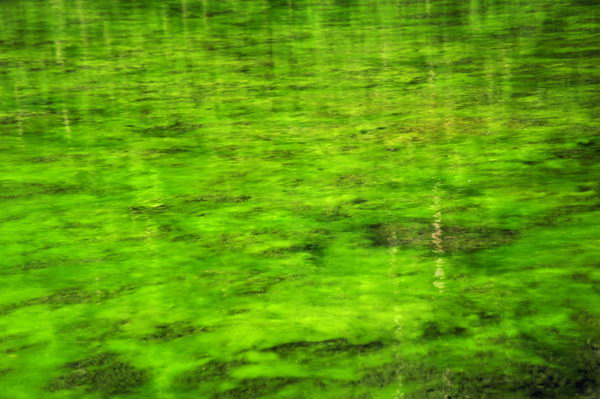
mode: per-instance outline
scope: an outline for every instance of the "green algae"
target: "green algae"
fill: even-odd
[[[599,4],[589,0],[484,1],[366,0],[148,0],[7,0],[0,2],[0,346],[0,396],[13,399],[94,398],[362,398],[597,398],[600,392],[599,227],[600,157],[597,39],[600,27]]]
[[[237,361],[231,361],[227,362],[214,360],[209,360],[201,365],[190,370],[188,370],[179,375],[176,379],[175,385],[184,390],[192,390],[207,382],[222,382],[228,380],[230,377],[230,370],[231,370],[244,364],[243,362]]]
[[[49,392],[73,389],[80,387],[84,388],[86,392],[99,392],[105,397],[112,397],[116,395],[127,394],[131,393],[146,381],[146,374],[147,373],[117,359],[115,355],[111,353],[102,353],[91,357],[66,364],[62,367],[69,372],[56,378],[49,383],[46,388]]]
[[[444,226],[443,234],[444,238],[444,252],[452,253],[463,252],[471,252],[508,244],[518,238],[518,232],[510,229],[492,228],[485,226],[468,227],[464,226]],[[400,222],[377,224],[368,226],[369,232],[369,238],[375,246],[415,248],[428,248],[433,251],[435,246],[431,237],[431,220],[409,220]]]
[[[143,337],[142,340],[149,340],[168,341],[184,337],[190,335],[209,330],[205,327],[199,327],[191,325],[186,322],[176,322],[174,323],[157,325],[154,332]]]

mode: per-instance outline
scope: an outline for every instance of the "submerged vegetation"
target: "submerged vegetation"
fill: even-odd
[[[118,360],[114,353],[102,353],[91,357],[66,364],[62,367],[68,372],[52,380],[46,388],[51,392],[70,389],[84,388],[86,392],[97,392],[101,393],[103,397],[110,397],[116,395],[132,393],[135,388],[143,384],[146,379],[146,375],[143,370],[140,370],[128,364]]]
[[[0,399],[206,398],[407,399],[597,399],[600,395],[600,163],[599,59],[600,3],[588,0],[318,0],[2,0],[0,10]]]

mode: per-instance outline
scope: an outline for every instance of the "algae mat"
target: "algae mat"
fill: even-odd
[[[600,398],[600,186],[599,74],[600,8],[595,0],[3,0],[0,5],[0,394],[1,399],[384,398]]]

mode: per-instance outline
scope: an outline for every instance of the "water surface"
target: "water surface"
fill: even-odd
[[[595,0],[3,0],[0,6],[0,399],[207,398],[415,398],[598,398],[600,394],[600,196],[599,74],[600,8]]]

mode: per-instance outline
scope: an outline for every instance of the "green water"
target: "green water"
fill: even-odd
[[[600,398],[600,96],[600,2],[588,0],[2,0],[0,8],[0,399],[91,399],[304,398],[308,399],[427,398]]]

